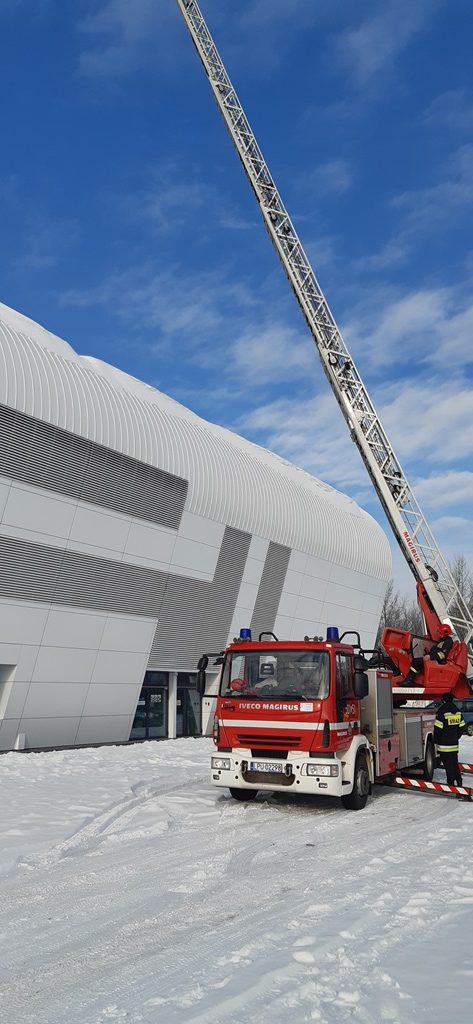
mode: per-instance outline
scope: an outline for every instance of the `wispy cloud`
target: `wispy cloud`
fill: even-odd
[[[331,484],[359,495],[364,492],[366,496],[370,488],[363,465],[356,449],[350,440],[333,396],[325,391],[308,398],[302,394],[282,398],[259,405],[236,420],[235,425],[236,429]]]
[[[116,204],[126,217],[137,223],[143,224],[154,231],[171,234],[180,231],[183,227],[188,231],[192,220],[198,221],[200,236],[202,232],[202,213],[204,213],[206,222],[226,230],[244,231],[261,228],[256,216],[252,222],[242,217],[235,201],[229,208],[228,199],[214,187],[210,188],[200,173],[198,166],[187,167],[184,179],[182,173],[182,168],[177,164],[167,163],[146,173],[146,183],[138,186],[134,193],[118,197]]]
[[[331,195],[339,195],[349,190],[353,182],[353,172],[347,160],[340,158],[334,158],[320,164],[316,167],[299,175],[296,184],[298,190],[304,192],[306,201],[313,204]]]
[[[358,271],[383,271],[400,266],[413,256],[414,252],[442,233],[450,232],[473,206],[473,145],[467,144],[456,149],[439,168],[438,180],[422,188],[407,190],[390,198],[390,204],[398,219],[396,233],[375,252],[359,258],[354,265]]]
[[[418,0],[414,3],[410,0],[385,0],[381,9],[375,7],[376,13],[354,28],[347,29],[337,38],[336,49],[339,60],[353,78],[357,86],[363,87],[380,72],[390,68],[398,56],[411,42],[415,36],[426,28],[437,7],[437,0]]]
[[[422,501],[428,502],[429,506],[433,508],[455,506],[465,503],[471,507],[473,500],[473,473],[467,470],[459,471],[452,470],[442,474],[432,475],[425,479],[418,482],[416,486],[416,493]]]
[[[348,345],[354,354],[363,352],[369,359],[371,369],[395,364],[399,367],[408,364],[412,366],[421,363],[437,366],[447,364],[453,359],[455,366],[465,366],[473,361],[472,333],[473,329],[473,293],[468,290],[468,285],[464,283],[455,288],[422,288],[409,292],[399,289],[382,287],[378,288],[371,287],[346,320],[343,332]]]
[[[425,111],[423,119],[425,124],[437,130],[442,127],[461,134],[471,134],[473,127],[473,100],[464,89],[447,90],[435,99]]]
[[[241,315],[253,302],[251,293],[244,283],[235,283],[225,280],[220,274],[212,272],[185,276],[176,268],[170,267],[163,271],[151,262],[109,275],[100,285],[85,290],[71,289],[62,294],[61,301],[63,305],[82,307],[104,307],[112,317],[116,317],[142,331],[157,330],[165,339],[188,334],[194,339],[225,325],[229,309],[234,309],[237,324]]]
[[[168,5],[148,0],[108,0],[79,21],[78,29],[85,42],[79,57],[79,71],[82,75],[93,78],[122,78],[139,70],[154,68],[171,60],[175,42],[176,11]]]
[[[36,213],[29,218],[28,226],[20,254],[12,261],[15,268],[39,271],[46,271],[60,263],[64,257],[65,253],[76,243],[80,233],[80,228],[78,222],[72,219],[60,219],[43,215]]]
[[[392,203],[404,215],[401,228],[403,237],[417,235],[424,239],[440,228],[451,226],[453,217],[462,216],[464,211],[473,204],[473,145],[466,145],[459,148],[449,159],[445,168],[445,176],[437,183],[423,189],[407,191],[393,198]]]
[[[355,261],[355,269],[359,271],[384,271],[402,265],[405,261],[409,252],[409,247],[406,241],[401,238],[394,238],[383,245],[377,252],[361,257]]]

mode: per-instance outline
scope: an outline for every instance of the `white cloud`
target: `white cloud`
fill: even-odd
[[[467,290],[467,283],[462,282],[455,288],[427,288],[401,293],[399,289],[371,288],[352,311],[344,326],[344,336],[352,353],[362,352],[370,367],[380,369],[391,364],[398,366],[422,362],[433,366],[452,365],[461,369],[473,361],[472,331],[473,327],[473,294]]]
[[[367,256],[362,257],[355,261],[355,269],[363,272],[367,270],[386,270],[401,265],[407,258],[409,251],[409,247],[403,240],[394,238],[388,242],[377,252]]]
[[[338,241],[335,236],[327,235],[322,235],[317,238],[308,240],[304,242],[304,249],[316,273],[320,267],[330,265],[337,259]]]
[[[174,27],[177,22],[174,7],[151,0],[109,0],[85,16],[78,24],[78,29],[87,42],[79,58],[79,72],[85,76],[97,78],[119,78],[146,67],[156,67],[171,59],[175,44]]]
[[[171,341],[177,335],[188,335],[193,339],[204,338],[205,334],[225,325],[229,317],[229,310],[234,311],[235,323],[253,302],[252,296],[244,284],[228,282],[216,273],[196,274],[186,277],[172,267],[164,271],[150,264],[141,266],[110,275],[101,285],[87,290],[70,290],[62,295],[61,304],[81,307],[102,306],[112,315],[132,324],[137,331],[156,329]]]
[[[126,200],[125,205],[132,215],[161,231],[174,231],[188,224],[189,216],[205,207],[208,196],[206,188],[202,183],[189,181],[179,184],[177,171],[173,181],[171,174],[159,175],[155,184],[142,195],[136,195]]]
[[[310,339],[282,324],[275,322],[248,330],[233,343],[230,350],[230,362],[228,370],[238,377],[243,376],[246,385],[251,384],[263,392],[266,384],[277,381],[286,381],[313,377],[316,354],[311,348]]]
[[[174,68],[178,52],[183,52],[184,33],[179,25],[180,15],[174,0],[107,0],[98,6],[90,1],[92,9],[77,25],[86,42],[79,58],[79,72],[91,78],[118,79],[135,72],[149,69],[158,70]],[[343,9],[343,0],[318,0],[317,4],[295,0],[245,0],[244,4],[235,5],[233,0],[209,0],[204,13],[219,46],[223,45],[225,57],[251,68],[253,73],[267,73],[280,63],[293,37],[315,22],[330,21]],[[264,47],[255,44],[264,32]],[[189,60],[194,59],[189,48]]]
[[[65,254],[78,239],[80,232],[79,224],[72,219],[61,219],[33,213],[28,219],[28,229],[21,253],[17,258],[13,260],[13,265],[18,268],[39,271],[48,270],[61,262]]]
[[[386,0],[380,7],[375,7],[376,12],[373,17],[368,18],[357,27],[344,31],[339,38],[336,46],[339,59],[351,74],[358,86],[363,87],[376,75],[390,67],[401,52],[407,47],[414,37],[426,27],[437,6],[436,0]]]
[[[407,191],[394,197],[392,204],[404,214],[401,230],[403,238],[408,235],[425,238],[441,227],[451,227],[452,218],[463,214],[464,210],[473,204],[473,145],[466,145],[459,148],[449,159],[445,167],[445,177],[437,183],[424,189]]]
[[[395,235],[376,252],[358,259],[354,265],[359,272],[385,270],[402,264],[417,247],[427,244],[434,235],[439,236],[451,231],[473,204],[473,145],[465,145],[458,148],[442,165],[440,179],[435,183],[424,188],[406,191],[392,197],[389,204],[396,210],[398,218],[398,227]]]
[[[351,440],[331,392],[324,392],[309,398],[302,394],[295,393],[290,397],[280,398],[260,405],[240,417],[235,425],[239,431],[270,448],[287,459],[333,485],[358,497],[363,493],[370,494],[371,488],[363,464],[355,446]]]
[[[473,389],[470,382],[460,380],[450,375],[447,380],[435,378],[428,381],[424,379],[392,384],[388,387],[392,397],[383,414],[386,426],[402,453],[402,457],[419,464],[421,459],[443,465],[451,464],[471,456],[473,452]]]
[[[351,187],[353,180],[353,174],[347,160],[339,158],[333,158],[300,175],[296,183],[300,191],[304,192],[307,203],[315,204],[322,198],[332,195],[338,195],[346,192]]]
[[[453,131],[461,133],[471,133],[473,129],[473,101],[464,89],[448,90],[436,98],[425,111],[424,121],[427,125],[431,126],[437,131],[439,127],[445,127]]]
[[[470,537],[473,538],[473,518],[468,519],[460,516],[447,516],[449,515],[440,517],[432,521],[432,529],[436,531],[447,531],[456,530],[454,531],[466,530],[470,531]],[[473,541],[469,538],[468,543],[469,548]]]
[[[432,475],[416,484],[416,495],[420,501],[424,502],[433,508],[445,508],[466,503],[471,506],[473,499],[473,472],[466,470],[452,470],[441,474]]]

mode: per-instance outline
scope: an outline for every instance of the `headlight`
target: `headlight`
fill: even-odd
[[[337,777],[339,773],[339,766],[335,763],[310,763],[305,766],[307,775],[310,776]]]
[[[211,761],[211,768],[214,769],[226,770],[230,770],[232,766],[231,758],[225,758],[212,756]]]

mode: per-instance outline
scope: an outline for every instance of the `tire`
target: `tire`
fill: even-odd
[[[238,801],[250,801],[254,800],[257,794],[257,790],[249,790],[231,787],[230,788],[230,793],[233,798]]]
[[[341,797],[342,804],[346,809],[353,810],[359,810],[364,808],[371,790],[369,775],[366,758],[364,753],[359,753],[356,758],[354,776],[354,785],[351,793]]]
[[[427,742],[425,750],[425,756],[423,770],[423,779],[428,782],[432,781],[436,765],[435,746],[430,738]]]
[[[469,722],[471,723],[468,723],[466,728],[466,732],[468,736],[473,736],[473,722]]]

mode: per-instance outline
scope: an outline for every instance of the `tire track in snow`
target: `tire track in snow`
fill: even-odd
[[[132,794],[127,796],[88,821],[69,837],[50,849],[37,855],[18,859],[16,867],[34,869],[51,867],[65,857],[86,853],[104,836],[110,835],[117,823],[123,824],[126,820],[136,815],[148,801],[163,797],[183,790],[187,793],[188,789],[202,784],[205,780],[205,775],[189,782],[178,784],[164,788],[154,785],[138,783],[132,787]]]
[[[384,959],[400,939],[390,926],[391,908],[383,894],[405,890],[407,935],[417,936],[422,905],[411,902],[419,896],[419,878],[409,878],[407,865],[419,862],[419,826],[429,835],[440,814],[437,800],[395,793],[374,800],[366,814],[354,816],[306,802],[276,807],[263,801],[245,808],[214,795],[200,807],[187,799],[189,784],[135,794],[93,819],[99,831],[74,847],[76,857],[60,856],[15,879],[25,904],[35,891],[38,873],[46,890],[37,931],[44,934],[40,952],[30,948],[28,959],[23,955],[22,986],[17,992],[7,989],[13,1019],[40,1024],[92,1024],[108,1011],[158,1024],[192,1024],[201,1018],[209,1022],[274,1024],[274,1011],[305,1013],[335,1013],[333,1021],[358,1016],[356,969],[371,964],[375,984],[389,986],[369,951],[374,935]],[[182,800],[172,804],[179,828],[173,835],[178,843],[152,836],[121,849],[117,871],[117,850],[104,847],[99,879],[90,876],[94,843],[140,812],[132,800],[168,803],[168,794],[182,791]],[[47,913],[57,913],[57,899],[66,900],[68,919],[43,927]],[[403,813],[401,834],[396,809],[409,803],[418,800],[411,822]],[[190,881],[185,893],[176,899],[169,888],[181,875]],[[389,999],[404,1024],[404,1006],[392,982]],[[443,809],[443,821],[458,821],[457,806]],[[333,918],[339,920],[342,934],[333,935]],[[264,857],[274,841],[276,851],[269,861]],[[436,837],[426,842],[426,853],[438,843]],[[108,865],[110,889],[102,888]],[[379,903],[366,915],[366,906],[377,899]]]

